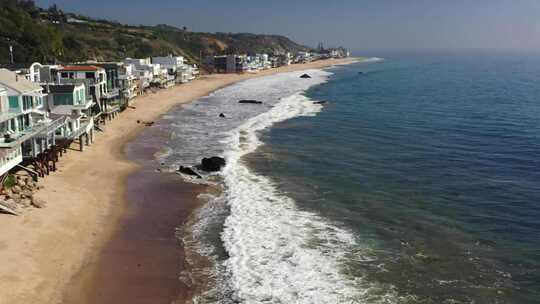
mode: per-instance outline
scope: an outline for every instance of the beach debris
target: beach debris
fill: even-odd
[[[312,103],[316,104],[324,104],[327,102],[325,101],[316,101]]]
[[[313,78],[311,76],[307,74],[304,74],[299,77],[301,78],[306,79]]]
[[[31,202],[31,204],[37,208],[45,208],[47,203],[46,202],[46,201],[39,199],[33,199]]]
[[[198,177],[196,178],[201,179],[202,177],[201,175],[196,172],[196,171],[189,167],[180,166],[178,170],[178,172],[188,175]]]
[[[225,118],[226,117],[225,114],[221,113],[219,115],[220,118]]]
[[[136,120],[137,124],[141,124],[141,123],[145,125],[146,126],[152,126],[154,123],[154,121],[147,121],[137,120],[137,122]]]
[[[136,107],[134,106],[128,106],[128,108],[132,109],[136,109]]]
[[[11,200],[4,201],[0,201],[0,210],[1,212],[9,214],[18,216],[20,213],[19,207],[15,201],[10,199]]]
[[[264,102],[255,100],[251,100],[247,99],[249,100],[239,100],[239,103],[244,104],[261,104]]]
[[[215,156],[213,157],[207,158],[203,158],[201,162],[201,169],[204,171],[211,172],[215,172],[219,171],[225,166],[226,162],[224,158]]]

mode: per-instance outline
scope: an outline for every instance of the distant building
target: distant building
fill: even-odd
[[[247,71],[248,67],[247,56],[243,55],[226,55],[224,56],[217,56],[213,57],[212,65],[215,72],[220,73],[243,73]]]
[[[137,78],[134,72],[134,66],[129,64],[123,64],[120,69],[118,76],[119,85],[121,89],[121,97],[127,101],[127,103],[138,95],[142,94],[142,89],[139,88],[139,83]]]
[[[165,87],[167,83],[167,75],[166,71],[163,71],[160,64],[154,64],[151,62],[151,58],[138,59],[130,58],[126,58],[124,61],[125,64],[131,64],[134,66],[135,76],[139,79],[140,83],[140,87],[145,90],[151,86],[158,87]]]

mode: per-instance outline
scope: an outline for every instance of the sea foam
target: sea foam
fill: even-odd
[[[230,207],[230,214],[226,220],[222,237],[225,247],[230,257],[224,264],[229,272],[236,301],[244,303],[359,303],[365,294],[360,287],[362,279],[347,277],[342,266],[347,253],[357,246],[353,233],[333,225],[314,213],[300,210],[292,199],[279,191],[270,179],[252,172],[242,160],[242,156],[255,151],[261,143],[257,136],[257,132],[282,121],[296,117],[316,115],[322,107],[300,93],[283,99],[270,110],[249,120],[231,133],[229,149],[225,155],[228,163],[224,171],[224,178],[227,186],[226,199]]]
[[[223,155],[228,161],[222,173],[224,188],[222,195],[208,198],[208,202],[195,214],[189,236],[183,239],[185,245],[196,250],[198,254],[212,261],[211,265],[193,270],[193,277],[201,277],[207,286],[194,299],[195,303],[388,303],[392,291],[378,289],[376,298],[372,296],[373,285],[357,276],[349,275],[345,264],[353,251],[357,260],[364,259],[362,247],[358,243],[353,233],[313,212],[301,210],[293,199],[281,192],[270,178],[253,172],[241,158],[254,151],[263,144],[258,137],[259,132],[277,123],[297,117],[317,115],[324,107],[303,95],[312,86],[324,83],[331,74],[321,70],[310,70],[311,80],[306,80],[298,78],[304,71],[258,78],[236,84],[217,91],[206,98],[184,107],[180,115],[174,117],[176,134],[172,139],[173,145],[181,147],[170,159],[184,163],[196,163],[200,155]],[[238,99],[255,99],[263,101],[263,105],[238,105]],[[215,119],[220,112],[226,113],[227,119]],[[220,231],[222,243],[218,244]]]

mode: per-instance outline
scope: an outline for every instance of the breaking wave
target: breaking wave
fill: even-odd
[[[224,171],[226,201],[230,207],[230,214],[225,221],[222,239],[229,258],[225,263],[230,279],[234,300],[244,303],[359,303],[365,299],[367,289],[361,287],[365,284],[361,278],[348,276],[344,267],[348,253],[355,251],[360,255],[354,234],[330,223],[315,213],[300,210],[292,199],[278,190],[270,179],[252,172],[242,160],[242,156],[255,151],[261,143],[257,136],[257,132],[282,121],[296,117],[316,115],[323,108],[300,93],[283,99],[270,110],[251,119],[232,132],[226,158],[228,163]]]

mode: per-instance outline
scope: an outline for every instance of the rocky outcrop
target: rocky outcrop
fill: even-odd
[[[240,100],[239,103],[244,104],[260,104],[264,103],[262,101],[252,100]]]
[[[202,159],[200,169],[209,172],[216,172],[221,170],[226,164],[226,162],[224,158],[215,156],[214,157],[208,158],[204,158]]]
[[[26,171],[20,171],[12,175],[15,183],[11,187],[3,189],[0,195],[0,210],[4,212],[16,215],[20,214],[24,209],[33,206],[39,208],[43,208],[46,206],[46,202],[35,197],[35,191],[41,188]]]
[[[225,114],[221,113],[219,115],[220,118],[225,118],[226,117]]]
[[[178,170],[178,172],[183,174],[191,176],[195,176],[196,178],[201,179],[202,177],[196,171],[189,167],[180,166]]]
[[[307,74],[304,74],[299,77],[305,79],[310,79],[311,77],[311,76]]]

